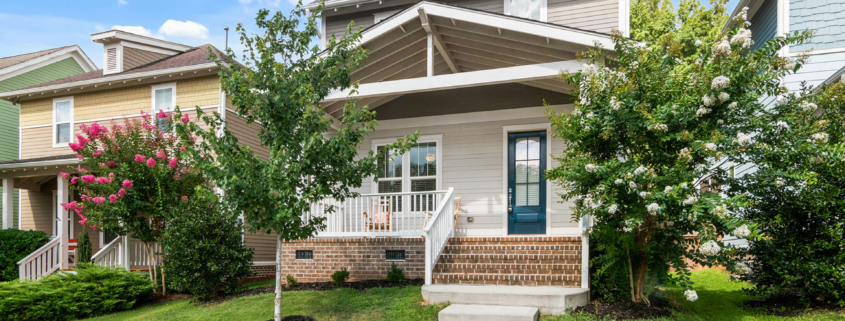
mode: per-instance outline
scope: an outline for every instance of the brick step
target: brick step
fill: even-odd
[[[433,284],[453,284],[476,285],[496,285],[519,286],[548,286],[571,287],[579,287],[581,275],[555,275],[543,276],[507,275],[450,273],[448,274],[435,274],[433,278]]]
[[[558,263],[556,262],[550,262],[556,260],[574,260],[580,262],[581,257],[580,253],[562,254],[472,254],[462,253],[458,254],[452,253],[444,253],[440,255],[440,260],[461,259],[470,259],[481,260],[477,263],[509,263],[507,262],[488,262],[492,260],[501,261],[520,261],[511,263],[528,263],[531,261],[535,261],[532,263]]]
[[[435,268],[442,269],[501,269],[524,270],[580,270],[581,268],[580,261],[576,264],[506,264],[484,263],[465,263],[461,264],[457,263],[446,263],[438,262]]]
[[[438,264],[442,263],[445,264],[518,264],[516,265],[533,264],[580,264],[580,260],[573,259],[565,260],[561,260],[557,259],[553,260],[510,260],[500,259],[496,260],[492,259],[466,258],[446,258],[442,257],[438,260]]]
[[[472,250],[450,249],[446,248],[441,255],[446,254],[455,254],[459,255],[463,254],[476,255],[580,255],[581,250],[556,250],[558,251],[546,250],[541,251],[535,250]]]
[[[525,275],[568,275],[576,273],[575,270],[523,270],[501,269],[440,269],[436,268],[432,271],[436,274],[461,273],[486,274],[502,274]]]
[[[553,274],[538,275],[532,274],[528,275],[522,274],[497,274],[475,273],[440,273],[433,276],[434,279],[451,280],[513,280],[524,281],[528,280],[533,281],[556,281],[560,280],[565,281],[580,281],[580,271],[576,271],[575,273],[559,275]]]
[[[448,245],[473,246],[477,246],[488,245],[492,246],[499,245],[537,245],[541,246],[546,245],[558,245],[581,246],[581,241],[573,242],[543,241],[538,240],[536,241],[505,242],[491,241],[477,241],[455,240],[454,238],[449,240]]]

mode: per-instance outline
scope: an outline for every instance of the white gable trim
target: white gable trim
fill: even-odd
[[[28,72],[68,58],[73,58],[85,73],[99,69],[96,66],[80,48],[76,45],[70,47],[39,57],[0,70],[0,81]]]
[[[356,94],[352,95],[352,90],[339,91],[334,89],[322,102],[328,102],[348,99],[351,95],[358,98],[364,98],[432,91],[517,82],[559,77],[561,71],[577,72],[582,66],[581,62],[573,60],[493,69],[435,76],[415,78],[364,84],[360,85]]]

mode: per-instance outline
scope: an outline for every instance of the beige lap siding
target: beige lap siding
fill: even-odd
[[[227,110],[226,119],[226,128],[236,136],[241,144],[250,146],[253,152],[262,159],[269,159],[269,150],[266,146],[261,146],[261,142],[258,133],[262,126],[256,123],[247,124],[245,120],[233,112]]]
[[[272,234],[252,233],[244,233],[244,245],[245,247],[254,249],[253,262],[276,262],[277,234],[273,233]]]
[[[608,33],[613,29],[619,29],[619,0],[548,0],[547,22],[585,30],[595,31],[604,33]]]
[[[455,236],[502,236],[504,232],[504,219],[507,201],[503,191],[504,183],[503,170],[504,166],[503,137],[503,126],[548,123],[548,119],[542,115],[542,108],[526,108],[520,114],[527,118],[499,121],[477,122],[438,125],[434,120],[427,120],[424,126],[407,125],[400,129],[377,130],[370,134],[359,152],[362,157],[371,149],[373,139],[397,138],[419,131],[420,135],[435,135],[442,134],[443,152],[438,169],[442,171],[442,189],[454,188],[454,195],[462,197]],[[550,235],[570,235],[577,234],[577,221],[572,220],[572,202],[563,202],[558,195],[559,189],[555,184],[551,184],[551,189],[546,193],[551,199],[547,217],[551,224]],[[561,140],[547,133],[547,151],[555,155],[561,155],[564,146]],[[371,194],[371,180],[365,180],[359,192]],[[438,116],[433,118],[425,117],[417,119],[437,119],[447,122],[451,116]],[[547,164],[547,169],[557,166],[553,159],[551,164]],[[392,121],[381,121],[379,125],[388,125]],[[469,216],[474,217],[474,223],[466,221]],[[476,113],[479,118],[488,113]]]
[[[44,232],[51,236],[54,235],[53,230],[53,218],[55,217],[53,209],[53,195],[51,190],[42,191],[20,190],[20,200],[21,204],[20,209],[20,226],[22,230],[36,230]]]
[[[327,238],[325,239],[311,239],[287,243],[283,244],[283,258],[282,275],[292,275],[300,282],[322,282],[331,281],[331,276],[334,272],[345,268],[350,272],[349,281],[370,280],[382,280],[387,277],[387,273],[393,263],[404,272],[406,279],[419,279],[424,278],[425,274],[424,262],[425,258],[425,244],[423,238]],[[405,260],[389,261],[385,258],[386,250],[405,250]],[[313,259],[295,259],[296,250],[313,250]]]

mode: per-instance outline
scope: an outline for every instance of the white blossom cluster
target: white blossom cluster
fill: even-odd
[[[672,186],[666,186],[664,189],[664,194],[668,194],[672,192],[673,190]]]
[[[611,109],[615,111],[620,109],[621,107],[621,102],[616,99],[618,98],[614,97],[611,97],[610,103],[611,107]]]
[[[643,191],[639,193],[639,196],[644,199],[645,199],[649,198],[652,194],[649,192]]]
[[[624,180],[620,178],[617,179],[613,182],[618,185],[624,184]]]
[[[796,62],[794,60],[787,58],[784,64],[783,65],[783,70],[786,71],[792,71],[794,70],[796,66]]]
[[[690,213],[687,218],[690,222],[694,222],[696,220],[697,216],[697,212],[695,211],[694,211]]]
[[[738,44],[744,49],[748,48],[754,43],[751,36],[751,30],[744,28],[740,28],[737,32],[731,39],[731,44]]]
[[[735,272],[739,274],[746,274],[752,271],[751,270],[745,263],[739,262],[738,262],[735,267]]]
[[[680,186],[681,189],[684,189],[688,188],[688,184],[686,183],[681,183]]]
[[[585,170],[588,172],[594,173],[595,172],[598,170],[598,166],[594,164],[588,164],[586,165],[585,166]]]
[[[664,124],[660,123],[656,123],[652,125],[650,129],[654,131],[660,132],[664,132],[668,131],[668,126]]]
[[[776,100],[779,105],[784,105],[788,102],[788,98],[787,97],[783,95],[779,95]]]
[[[684,295],[688,301],[695,302],[698,298],[697,292],[693,290],[686,290],[684,293]]]
[[[683,204],[686,205],[692,205],[696,203],[698,199],[694,196],[691,195],[683,201]]]
[[[784,185],[784,181],[780,178],[777,178],[775,181],[775,183],[776,187],[780,188],[781,187]]]
[[[750,235],[752,233],[751,232],[747,225],[742,225],[734,230],[733,235],[737,237],[738,238],[744,238]]]
[[[647,168],[643,166],[639,166],[634,172],[635,175],[640,175],[646,172],[647,172],[648,169]]]
[[[695,46],[698,47],[702,45],[704,43],[700,40],[696,40],[695,42]]]
[[[751,140],[751,136],[745,134],[741,132],[738,132],[737,135],[736,142],[740,145],[744,146],[749,144]]]
[[[728,87],[730,83],[730,79],[727,77],[722,75],[715,78],[712,81],[711,87],[715,90],[720,90]]]
[[[692,156],[690,148],[683,148],[679,153],[679,157],[683,159],[687,159],[687,160],[691,159]]]
[[[812,112],[816,110],[818,108],[816,104],[809,102],[803,101],[805,102],[801,102],[800,105],[799,105],[802,110],[806,112]]]
[[[814,143],[819,144],[827,143],[829,138],[829,134],[821,132],[823,133],[816,133],[811,136],[811,140],[807,140]]]
[[[728,106],[729,109],[733,109],[737,107],[738,106],[738,102],[734,101],[735,102],[730,103]]]
[[[703,106],[700,106],[698,110],[696,112],[696,116],[699,117],[703,116],[710,113],[712,110]]]
[[[637,184],[635,182],[631,181],[628,185],[630,189],[635,190],[638,188]]]
[[[619,207],[615,204],[611,204],[608,208],[608,212],[611,214],[615,214],[617,212],[618,208]]]
[[[647,209],[650,214],[655,214],[660,210],[660,206],[656,203],[652,203],[646,206]]]
[[[727,208],[723,205],[718,205],[720,206],[716,206],[713,211],[714,215],[715,215],[720,218],[724,218],[727,216],[728,212]]]
[[[702,97],[702,100],[705,106],[712,106],[716,104],[717,102],[716,98],[711,95],[706,95]]]
[[[725,36],[722,40],[716,43],[713,47],[713,54],[716,56],[727,56],[731,54],[731,49],[730,44],[727,37]]]
[[[708,256],[712,256],[717,255],[721,250],[721,248],[715,241],[711,240],[700,246],[699,251],[703,254]]]
[[[788,124],[784,121],[777,121],[774,126],[778,128],[778,130],[784,130],[784,129],[788,130],[789,128]]]
[[[705,143],[704,146],[705,150],[709,151],[714,152],[717,150],[717,145],[714,143]]]
[[[720,102],[725,102],[730,99],[730,95],[729,94],[725,92],[722,92],[718,94],[718,98]]]

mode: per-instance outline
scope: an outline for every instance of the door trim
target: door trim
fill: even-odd
[[[501,195],[502,199],[502,207],[501,212],[503,221],[502,228],[502,236],[509,236],[508,231],[507,196],[508,180],[508,134],[513,133],[537,131],[546,131],[546,165],[547,169],[551,167],[552,163],[553,140],[551,134],[551,123],[540,123],[534,124],[502,126],[503,130],[503,151],[502,165],[503,163],[502,178],[503,186]],[[532,234],[529,236],[546,236],[551,235],[551,225],[552,217],[550,212],[552,195],[554,191],[550,181],[546,180],[546,234]]]

